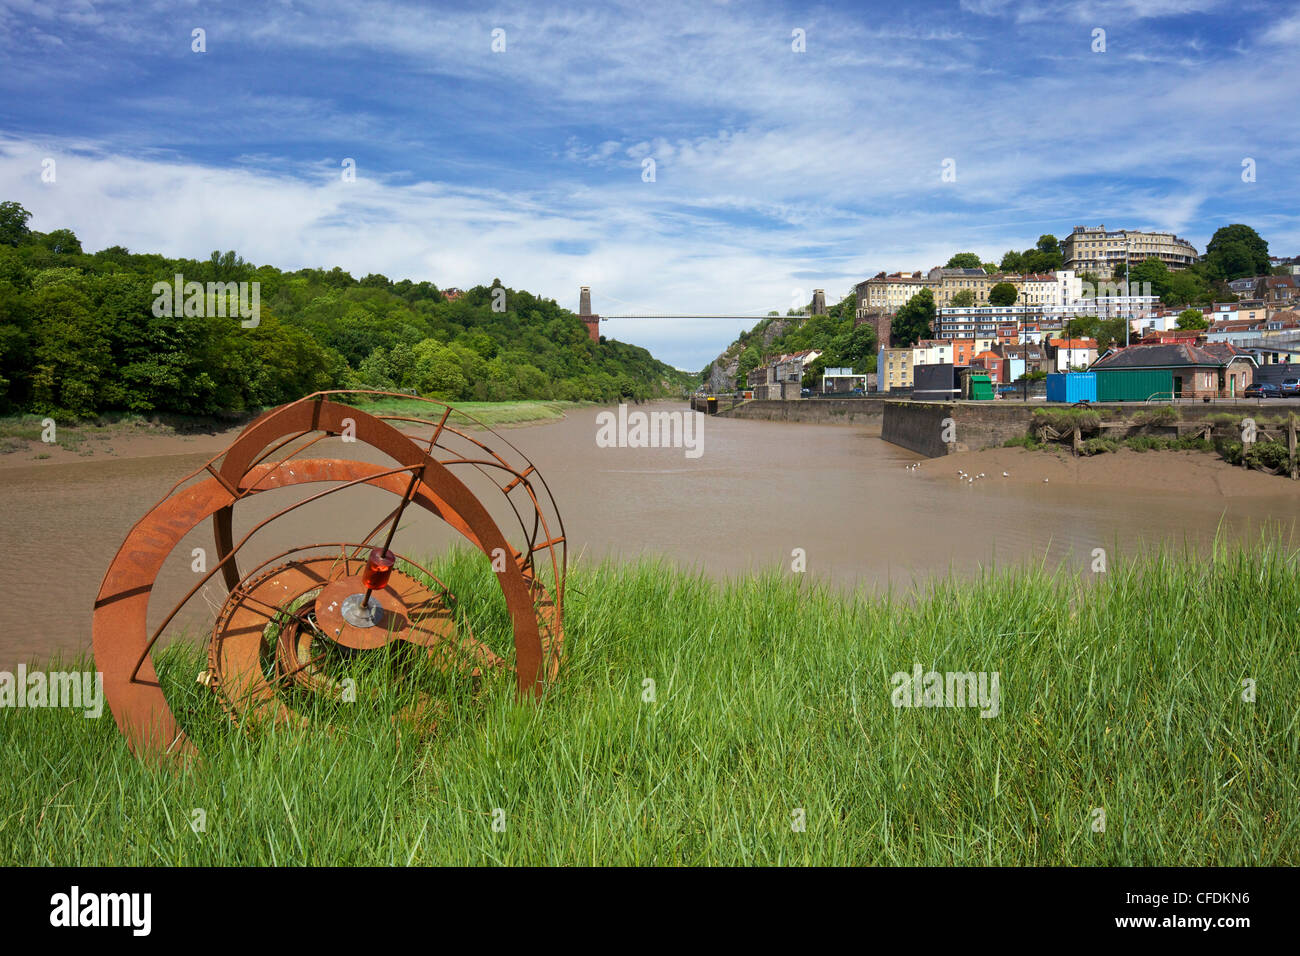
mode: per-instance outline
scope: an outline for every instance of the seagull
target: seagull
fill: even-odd
[[[1045,478],[1043,479],[1044,483],[1048,483],[1049,479],[1047,478]]]
[[[1003,477],[1009,477],[1009,476],[1008,472],[1004,471],[1002,474]]]

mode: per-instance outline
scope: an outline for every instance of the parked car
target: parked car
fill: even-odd
[[[1259,398],[1277,398],[1281,396],[1281,391],[1279,387],[1273,383],[1261,382],[1258,382],[1248,385],[1243,395],[1248,398],[1254,397]]]
[[[1300,396],[1300,378],[1292,377],[1284,378],[1280,386],[1280,394],[1284,397],[1291,397]]]
[[[807,398],[811,397],[813,393],[811,388],[801,388],[801,398]]]

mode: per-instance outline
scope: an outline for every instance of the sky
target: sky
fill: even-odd
[[[89,252],[113,245],[195,259],[230,248],[257,265],[341,268],[464,288],[498,279],[577,310],[580,285],[590,285],[596,313],[721,312],[758,316],[805,304],[819,287],[832,303],[876,272],[930,268],[965,250],[989,260],[1080,225],[1172,230],[1202,250],[1217,227],[1239,221],[1257,228],[1275,255],[1300,255],[1299,3],[1248,0],[960,0],[872,3],[680,2],[581,4],[404,3],[396,0],[232,3],[0,0],[0,200],[17,200],[33,213],[32,229],[72,228]],[[611,319],[601,331],[688,371],[700,371],[751,321]]]

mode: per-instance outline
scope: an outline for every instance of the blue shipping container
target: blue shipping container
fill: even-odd
[[[1075,372],[1073,373],[1053,373],[1048,375],[1046,380],[1048,401],[1070,403],[1081,401],[1098,401],[1097,388],[1097,377],[1095,372]]]

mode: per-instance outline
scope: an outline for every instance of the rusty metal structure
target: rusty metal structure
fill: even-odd
[[[268,411],[248,425],[230,446],[181,480],[131,529],[105,576],[93,610],[93,651],[111,712],[134,754],[189,755],[197,751],[167,703],[150,654],[167,627],[218,572],[228,592],[212,627],[206,672],[201,676],[234,720],[304,721],[283,699],[291,686],[325,694],[338,691],[325,666],[327,648],[372,649],[405,642],[422,649],[440,668],[469,677],[513,666],[520,698],[539,697],[558,672],[562,650],[566,548],[562,521],[545,481],[524,454],[491,428],[474,434],[450,423],[454,408],[441,402],[388,392],[325,391]],[[491,561],[513,628],[513,649],[492,648],[475,638],[466,622],[455,621],[455,596],[428,570],[389,548],[409,505],[439,518]],[[328,539],[304,543],[243,570],[239,558],[259,531],[291,512],[328,498],[331,504],[361,486],[389,492],[398,502],[368,535],[356,541]],[[150,630],[150,598],[163,563],[192,529],[210,519],[215,537],[216,561]],[[265,492],[299,487],[310,493],[262,519],[236,540],[235,507]],[[472,472],[478,484],[492,483],[517,522],[512,541],[464,479]],[[428,404],[430,416],[370,414],[352,403],[386,396]],[[307,456],[314,445],[333,437],[349,448],[371,448],[384,461]],[[382,547],[374,541],[387,529]]]

